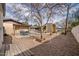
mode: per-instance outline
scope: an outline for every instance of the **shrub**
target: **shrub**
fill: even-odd
[[[78,25],[79,25],[79,21],[74,21],[76,22],[72,22],[71,26],[72,28]]]

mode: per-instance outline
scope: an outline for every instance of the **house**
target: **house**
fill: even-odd
[[[3,11],[4,7],[3,9],[3,4],[0,4],[0,48],[1,50],[3,39],[3,21],[4,9]]]
[[[12,19],[4,19],[3,22],[3,24],[6,34],[13,35],[20,34],[21,29],[22,30],[25,31],[29,31],[29,27],[31,26],[27,25],[26,25],[20,22],[16,21]]]
[[[55,33],[56,31],[56,25],[51,23],[47,23],[47,24],[42,26],[43,28],[43,32],[49,33],[52,32],[50,33]],[[40,26],[31,26],[31,30],[32,29],[38,30],[39,33],[41,30]]]
[[[54,33],[56,32],[56,25],[51,23],[47,23],[49,24],[46,24],[46,30],[44,30],[48,33],[51,33],[49,32]]]
[[[51,23],[47,23],[47,24],[42,26],[43,28],[43,32],[49,33],[52,32],[50,33],[55,33],[56,31],[56,25]],[[41,30],[40,26],[31,26],[31,30],[32,29],[38,30],[39,33]]]

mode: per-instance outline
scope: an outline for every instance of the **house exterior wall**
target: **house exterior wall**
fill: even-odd
[[[20,31],[29,31],[29,27],[27,26],[18,25],[14,25],[15,29],[15,34],[20,35]]]
[[[3,17],[3,13],[2,6],[0,3],[0,48],[1,50],[3,39],[3,19],[2,21]]]
[[[56,32],[56,28],[55,24],[48,23],[46,26],[46,32],[50,32],[48,33],[52,32],[50,33]]]
[[[9,35],[17,35],[17,34],[20,34],[20,30],[26,30],[27,31],[29,30],[29,27],[24,27],[25,26],[17,25],[17,23],[9,21],[8,22],[4,22],[3,25],[5,29],[6,34],[9,34]],[[15,26],[14,24],[16,24]],[[16,25],[17,25],[17,26]]]
[[[12,35],[14,32],[13,27],[13,23],[11,22],[4,22],[3,25],[5,29],[6,34]]]

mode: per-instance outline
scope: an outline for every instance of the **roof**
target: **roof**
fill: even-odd
[[[23,24],[20,22],[16,21],[12,19],[4,19],[3,22],[10,22],[8,21],[14,22],[19,24]]]
[[[9,21],[13,22],[18,23],[17,26],[18,24],[24,26],[28,26],[30,25],[26,25],[20,22],[16,21],[12,19],[4,19],[3,22],[9,22]]]

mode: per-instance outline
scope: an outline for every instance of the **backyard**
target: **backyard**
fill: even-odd
[[[2,46],[0,50],[0,56],[78,56],[79,54],[79,32],[78,34],[79,30],[78,31],[79,27],[79,8],[79,4],[73,3],[27,3],[29,4],[25,3],[16,3],[10,4],[12,3],[8,3],[4,4],[5,9],[3,9],[5,13],[4,13],[5,15],[3,21],[3,37]]]
[[[31,37],[27,38],[28,37],[25,38],[13,37],[12,42],[10,40],[8,36],[8,38],[6,36],[5,39],[5,44],[3,44],[3,47],[1,51],[0,52],[1,53],[3,54],[0,54],[1,55],[10,56],[14,56],[12,55],[17,56],[53,56],[51,55],[55,56],[59,56],[57,55],[64,56],[68,56],[75,55],[73,56],[78,55],[79,55],[78,51],[79,53],[79,44],[74,37],[70,31],[67,35],[64,35],[59,33],[57,34],[58,33],[52,34],[50,37],[49,35],[50,39],[46,39],[44,42],[40,42],[34,41],[36,40],[32,37],[31,39]],[[6,38],[7,39],[9,39],[7,42]]]

